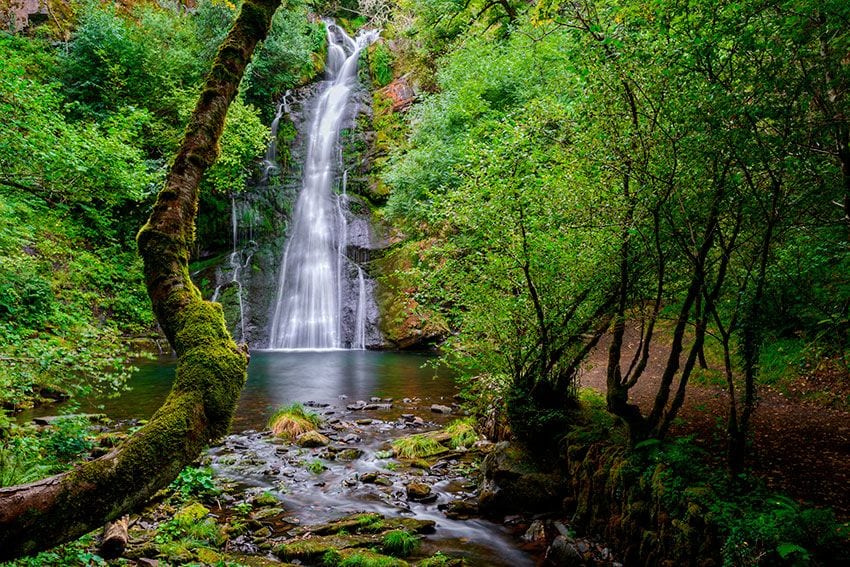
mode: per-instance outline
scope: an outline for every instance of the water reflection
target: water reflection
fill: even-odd
[[[262,427],[268,417],[277,407],[296,401],[339,402],[339,396],[345,396],[350,400],[368,400],[370,396],[387,397],[397,399],[418,397],[436,400],[451,397],[455,391],[453,380],[448,370],[424,364],[435,361],[433,356],[419,354],[340,350],[303,352],[260,351],[252,353],[249,368],[249,378],[241,396],[234,424],[234,431]]]
[[[433,355],[421,354],[340,350],[306,352],[252,351],[248,372],[248,380],[242,392],[233,425],[233,431],[262,428],[275,408],[296,401],[339,402],[339,396],[345,396],[350,400],[368,400],[370,396],[391,397],[395,399],[418,397],[434,401],[446,400],[454,394],[455,388],[450,372],[444,368],[434,368],[430,363],[436,360]],[[80,412],[103,412],[113,419],[149,418],[160,406],[168,394],[174,379],[175,358],[162,357],[157,359],[138,363],[139,369],[127,383],[132,390],[116,398],[97,397],[81,400]],[[61,413],[56,406],[48,405],[20,414],[19,420],[24,421],[40,416]]]

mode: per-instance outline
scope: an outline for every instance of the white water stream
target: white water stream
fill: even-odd
[[[327,77],[316,99],[307,141],[308,146],[301,189],[294,208],[291,228],[284,250],[269,340],[269,349],[314,349],[365,348],[365,287],[362,270],[358,265],[356,282],[349,282],[349,261],[346,255],[347,239],[345,175],[341,194],[336,195],[332,192],[340,166],[339,135],[353,91],[357,84],[357,66],[361,50],[377,38],[378,31],[365,31],[353,39],[331,21],[327,25],[328,49],[326,68]],[[343,302],[343,286],[357,285],[359,291],[354,329],[345,329],[342,318]]]

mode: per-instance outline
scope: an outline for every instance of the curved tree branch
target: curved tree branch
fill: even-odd
[[[220,305],[204,301],[188,274],[189,251],[193,242],[200,181],[206,169],[215,161],[225,117],[257,42],[265,38],[279,0],[245,0],[239,15],[218,52],[165,183],[149,219],[138,235],[139,251],[144,260],[147,287],[157,319],[178,357],[175,383],[168,398],[146,426],[133,435],[125,444],[99,459],[81,464],[69,472],[25,485],[0,489],[0,560],[31,553],[74,539],[142,505],[158,490],[172,481],[183,467],[198,457],[204,446],[227,432],[246,375],[247,355],[228,335]]]

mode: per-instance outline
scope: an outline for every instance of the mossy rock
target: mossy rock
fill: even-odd
[[[326,446],[330,443],[330,439],[317,431],[311,430],[298,435],[295,441],[300,447],[309,448],[314,448]]]
[[[354,535],[336,535],[316,536],[285,543],[274,548],[274,553],[283,560],[290,561],[295,560],[308,561],[322,557],[326,553],[333,550],[341,550],[353,548],[364,548],[379,545],[381,539],[377,536],[360,534]]]

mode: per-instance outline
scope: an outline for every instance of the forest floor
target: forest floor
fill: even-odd
[[[838,517],[844,519],[850,518],[850,423],[850,413],[843,407],[836,408],[803,393],[810,393],[813,388],[845,387],[849,386],[816,373],[811,376],[800,376],[790,388],[759,387],[758,403],[752,419],[752,448],[748,464],[754,473],[765,480],[770,488],[787,494],[796,499],[809,502],[817,506],[832,507]],[[725,455],[724,429],[728,410],[728,393],[716,380],[692,378],[685,403],[680,412],[672,432],[682,435],[694,434],[715,455]],[[656,341],[645,373],[632,390],[629,398],[646,411],[651,407],[670,350],[669,345]],[[608,341],[604,338],[591,354],[581,377],[582,385],[602,392],[606,391],[606,371]],[[623,361],[631,360],[637,344],[637,334],[633,332],[624,338]]]

